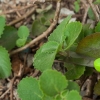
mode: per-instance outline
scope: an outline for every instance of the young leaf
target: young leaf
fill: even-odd
[[[100,22],[98,22],[96,27],[95,28],[95,32],[100,32]]]
[[[57,50],[59,46],[59,44],[58,43],[53,41],[50,41],[46,43],[41,46],[40,49],[39,48],[34,56],[35,59],[40,53],[45,52],[55,52],[55,50]]]
[[[95,20],[95,16],[93,12],[91,6],[88,11],[88,15],[90,19]]]
[[[81,54],[95,58],[99,58],[100,56],[100,45],[99,47],[100,43],[100,33],[96,33],[92,34],[84,38],[79,42],[76,52],[80,54]]]
[[[1,39],[1,35],[3,34],[3,32],[5,26],[5,22],[6,22],[4,17],[0,16],[0,37]]]
[[[51,41],[49,42],[48,42],[45,44],[39,49],[34,57],[34,61],[33,62],[35,63],[33,63],[36,69],[37,69],[43,72],[43,71],[47,69],[51,69],[52,67],[53,62],[55,58],[57,51],[59,47],[59,44],[56,42]]]
[[[32,35],[34,36],[38,36],[39,35],[47,29],[47,27],[42,24],[39,19],[38,19],[34,21],[32,25]]]
[[[75,1],[74,4],[74,8],[75,12],[79,12],[80,8],[79,2],[77,1]]]
[[[52,69],[52,65],[55,58],[56,52],[57,51],[53,52],[51,52],[47,53],[49,52],[44,53],[46,52],[41,53],[34,59],[34,63],[33,63],[35,68],[41,71],[42,72],[48,69]]]
[[[68,85],[67,88],[69,91],[74,90],[78,91],[79,93],[80,91],[80,87],[79,86],[76,82],[72,81],[68,81]]]
[[[85,67],[84,66],[76,65],[69,63],[65,63],[64,65],[67,69],[68,70],[65,75],[67,78],[67,79],[71,80],[78,79],[83,73],[84,75]]]
[[[69,16],[62,21],[64,22],[61,22],[61,24],[57,26],[57,27],[53,32],[53,34],[52,32],[48,39],[50,41],[55,41],[61,44],[62,44],[62,43],[65,39],[64,33],[65,31],[66,26],[68,23],[71,17],[72,16]]]
[[[22,79],[18,85],[18,91],[17,89],[18,94],[21,99],[22,100],[42,100],[43,94],[39,86],[39,84],[38,80],[34,79],[36,78],[29,77],[25,77],[27,78]]]
[[[0,45],[1,45],[7,49],[8,50],[9,50],[13,49],[16,45],[16,40],[18,39],[17,30],[16,28],[10,26],[6,26],[4,30],[4,32],[1,37],[0,40]]]
[[[56,95],[66,88],[68,84],[68,82],[65,77],[65,76],[61,74],[61,73],[55,70],[48,70],[44,71],[40,77],[40,86],[44,93],[49,96],[55,96]]]
[[[18,30],[18,34],[19,38],[27,38],[29,35],[29,29],[25,26],[20,26],[20,28]]]
[[[73,91],[68,92],[66,98],[66,100],[82,100],[82,97],[78,94],[80,93],[75,90],[71,90]]]
[[[20,38],[16,41],[16,45],[19,47],[24,46],[27,40],[27,38],[22,38],[24,39]]]
[[[9,55],[6,49],[1,46],[0,47],[0,78],[7,78],[11,73],[11,65]]]
[[[94,93],[98,95],[100,95],[100,79],[95,86],[94,89]]]
[[[79,22],[72,22],[68,24],[65,29],[65,34],[64,32],[65,36],[66,38],[67,36],[66,44],[67,42],[67,46],[66,49],[69,49],[70,47],[78,37],[82,29],[82,24]]]

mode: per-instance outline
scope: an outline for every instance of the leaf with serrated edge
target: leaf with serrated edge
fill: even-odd
[[[53,62],[55,58],[57,51],[59,47],[59,44],[58,43],[53,41],[50,41],[46,43],[39,49],[34,57],[34,63],[33,63],[36,69],[41,70],[39,71],[43,71],[47,69],[51,69],[52,67]]]
[[[72,63],[65,63],[64,65],[67,69],[68,70],[65,75],[67,78],[67,79],[71,80],[78,79],[83,73],[84,75],[85,67],[84,66],[71,64]]]
[[[0,47],[0,78],[8,78],[6,77],[10,76],[11,72],[11,65],[9,55],[6,49],[1,46]]]
[[[49,52],[44,53],[46,52],[41,53],[35,58],[34,59],[34,63],[33,63],[35,68],[41,71],[42,72],[48,69],[52,69],[52,65],[55,58],[56,52],[57,51],[53,52],[51,52],[47,53]]]
[[[18,94],[21,99],[22,100],[42,100],[43,94],[40,88],[38,80],[34,79],[36,78],[29,77],[25,77],[27,78],[23,78],[18,85],[18,91],[17,89]]]
[[[0,45],[1,45],[7,49],[8,50],[9,50],[13,49],[16,45],[16,40],[18,39],[17,30],[16,28],[10,26],[6,26],[4,30],[4,32],[1,37],[0,40]]]
[[[76,50],[76,52],[83,55],[88,56],[95,58],[99,58],[100,56],[100,33],[96,33],[92,34],[84,38],[80,41]]]
[[[68,81],[68,85],[67,88],[69,91],[74,90],[78,91],[79,93],[80,91],[80,87],[79,86],[76,82],[72,81]]]
[[[82,100],[82,98],[79,93],[80,92],[78,92],[74,90],[70,91],[67,93],[66,100]]]
[[[66,38],[67,36],[67,42],[66,40],[67,45],[66,49],[70,48],[70,47],[78,37],[82,29],[82,24],[79,22],[72,22],[70,23],[66,26],[65,33],[64,32],[65,36]]]
[[[29,29],[25,26],[20,26],[18,30],[18,34],[19,38],[27,38],[29,35]]]
[[[40,53],[45,52],[53,52],[58,48],[59,44],[57,42],[53,41],[49,41],[49,42],[43,44],[37,51],[34,57],[35,59],[37,55],[38,56]]]
[[[55,41],[59,43],[64,43],[62,42],[66,39],[65,38],[64,34],[66,26],[68,23],[71,17],[72,16],[69,16],[62,21],[64,22],[59,23],[61,24],[57,26],[57,27],[53,32],[53,34],[52,32],[48,39],[50,41]]]
[[[1,35],[3,34],[3,32],[5,26],[5,22],[6,22],[4,17],[0,16],[0,37],[1,39]]]
[[[64,75],[59,72],[55,70],[47,70],[45,71],[44,71],[40,77],[40,86],[44,93],[47,95],[52,97],[56,95],[66,88],[68,84],[68,82],[65,77]]]

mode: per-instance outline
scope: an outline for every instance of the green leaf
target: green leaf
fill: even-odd
[[[82,29],[82,24],[79,22],[72,22],[70,23],[66,26],[65,33],[64,33],[67,38],[66,42],[67,44],[66,50],[67,49],[71,48],[70,47],[75,41],[78,37]]]
[[[63,75],[59,72],[55,70],[47,70],[45,71],[44,71],[40,77],[40,86],[44,93],[48,95],[49,96],[55,96],[56,95],[66,88],[68,84],[68,82],[65,77],[64,75]]]
[[[17,89],[18,94],[21,99],[22,100],[42,100],[43,94],[40,88],[38,80],[34,79],[36,78],[29,77],[25,77],[27,78],[23,78],[18,85],[18,91]]]
[[[13,27],[9,26],[6,26],[4,30],[4,32],[1,37],[0,40],[0,45],[1,45],[7,49],[8,50],[10,50],[14,48],[16,44],[16,40],[18,39],[17,33],[17,29]]]
[[[91,6],[88,11],[88,17],[93,20],[95,20],[95,16],[93,12]]]
[[[32,34],[33,36],[37,36],[44,32],[47,28],[47,27],[42,24],[39,19],[38,19],[34,21],[32,25]]]
[[[64,98],[62,98],[62,96],[58,94],[55,96],[55,100],[64,100],[62,99],[67,100]]]
[[[1,22],[0,27],[0,37],[1,39],[1,35],[3,34],[3,32],[5,25],[6,21],[4,17],[0,16],[0,24]]]
[[[0,78],[8,78],[6,77],[10,76],[11,72],[11,67],[10,58],[7,50],[1,46],[0,47]]]
[[[82,100],[82,97],[80,96],[78,91],[74,90],[71,91],[65,90],[63,91],[61,92],[63,93],[56,95],[55,100]]]
[[[18,30],[18,34],[19,38],[27,38],[29,35],[29,29],[25,26],[20,26]]]
[[[68,81],[68,85],[67,88],[69,91],[74,90],[78,91],[79,93],[80,91],[80,87],[79,86],[76,82],[72,81]]]
[[[49,97],[51,96],[43,95],[45,96],[41,99],[44,100],[54,100],[54,97]]]
[[[100,0],[95,0],[94,3],[95,4],[99,4],[100,6]]]
[[[94,93],[98,95],[100,95],[100,79],[95,85],[94,89]]]
[[[16,42],[16,45],[19,47],[24,46],[27,40],[27,38],[22,38],[24,39],[19,38]]]
[[[79,12],[80,8],[79,2],[77,1],[75,1],[74,4],[74,8],[75,12]]]
[[[72,57],[74,58],[70,57],[69,62],[72,63],[79,65],[91,67],[93,67],[93,65],[94,59],[88,58],[90,57],[84,57],[86,58],[82,57],[84,58],[76,58]],[[82,55],[81,54],[81,56],[82,56]]]
[[[73,90],[69,92],[68,91],[66,98],[66,100],[82,100],[82,98],[77,91]]]
[[[61,24],[57,26],[57,27],[53,32],[53,34],[52,32],[48,39],[50,41],[55,41],[61,44],[62,44],[65,39],[66,38],[64,34],[66,26],[68,23],[71,17],[72,16],[69,16],[62,21],[64,22],[61,22]]]
[[[56,52],[46,53],[42,52],[44,53],[39,54],[34,60],[34,67],[42,72],[48,69],[52,69],[52,65],[55,58]]]
[[[72,80],[80,78],[81,75],[84,74],[85,68],[84,66],[71,64],[72,63],[65,63],[64,65],[67,69],[67,71],[65,75],[67,78],[67,79]]]
[[[52,9],[46,12],[44,12],[43,16],[45,19],[44,25],[48,25],[47,26],[51,24],[50,20],[52,20],[54,18],[55,10]]]
[[[99,58],[100,56],[100,33],[95,33],[93,34],[92,34],[84,38],[79,42],[76,52],[83,55],[89,56],[95,58]]]
[[[49,42],[48,42],[45,44],[39,49],[34,57],[34,61],[33,62],[35,63],[33,63],[36,69],[37,69],[43,72],[43,71],[47,69],[51,69],[52,67],[53,62],[55,58],[59,45],[58,43],[51,41]]]
[[[98,22],[95,28],[95,32],[100,32],[100,22]]]

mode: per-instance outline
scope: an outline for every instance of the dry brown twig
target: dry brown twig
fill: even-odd
[[[34,6],[33,5],[33,4],[23,7],[19,8],[14,8],[8,11],[3,12],[5,13],[0,13],[0,15],[11,13],[15,13],[14,12],[22,10],[27,9]]]
[[[87,15],[88,11],[90,6],[85,2],[87,1],[81,0],[82,4],[83,3],[85,11],[83,17],[82,22],[84,25],[87,17]]]
[[[0,100],[4,98],[6,94],[8,94],[10,90],[10,88],[9,88],[0,96]]]
[[[58,18],[60,10],[60,1],[57,2],[56,10],[53,22],[48,29],[44,32],[42,32],[44,33],[38,36],[38,37],[34,39],[30,42],[24,46],[15,50],[11,52],[10,51],[10,55],[17,53],[23,50],[24,50],[32,45],[36,42],[40,40],[45,37],[47,37],[52,30],[53,30],[56,25],[58,21]]]
[[[12,25],[26,18],[30,15],[36,10],[37,6],[34,6],[32,10],[31,11],[27,13],[23,16],[9,23],[8,25]]]

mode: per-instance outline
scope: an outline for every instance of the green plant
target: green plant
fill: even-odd
[[[10,76],[11,72],[11,64],[9,55],[8,50],[10,50],[14,48],[16,44],[19,46],[19,47],[24,45],[26,41],[28,36],[29,36],[29,31],[27,27],[25,26],[21,26],[18,30],[18,36],[17,33],[17,29],[14,28],[10,26],[6,26],[5,22],[6,22],[5,18],[1,16],[0,17],[0,23],[3,23],[1,24],[0,25],[0,78],[8,78],[6,77]],[[18,38],[19,35],[19,40]]]
[[[99,21],[94,29],[90,29],[89,25],[83,25],[79,22],[77,21],[69,23],[69,21],[71,17],[69,16],[65,18],[63,22],[59,25],[57,27],[50,35],[47,42],[43,44],[40,48],[36,53],[34,57],[33,64],[34,67],[42,72],[39,78],[40,79],[36,79],[31,77],[27,77],[21,80],[18,86],[18,91],[19,97],[23,100],[81,100],[81,96],[79,94],[80,90],[79,87],[73,80],[79,79],[85,72],[89,73],[89,69],[85,68],[86,66],[93,67],[93,60],[100,57],[100,45],[99,47],[100,41],[99,42],[100,37],[99,28],[100,26]],[[2,35],[0,41],[1,46],[0,47],[0,59],[1,63],[0,64],[0,78],[5,78],[9,76],[11,72],[11,66],[9,54],[7,51],[13,49],[16,45],[16,43],[19,47],[24,45],[27,41],[27,39],[29,35],[29,31],[27,27],[25,26],[21,26],[18,30],[10,26],[5,26],[5,19],[2,17],[0,17],[0,21],[4,24],[1,26],[0,31]],[[62,73],[52,69],[52,65],[53,65],[55,59],[62,61],[67,71],[63,74]],[[11,39],[10,42],[5,43],[3,40],[5,40],[11,36],[15,37]],[[10,47],[7,45],[9,43]],[[92,61],[92,65],[91,63],[90,61]],[[92,74],[92,70],[91,73],[89,74]],[[97,67],[97,62],[96,65]]]
[[[99,58],[95,60],[94,63],[94,67],[99,73],[100,71],[100,58]]]
[[[29,35],[29,31],[27,27],[25,26],[21,26],[18,30],[18,35],[19,39],[16,41],[16,45],[19,47],[24,46],[27,40],[27,38]]]
[[[47,99],[54,100],[75,100],[75,98],[72,97],[72,95],[76,95],[76,99],[77,100],[81,100],[81,96],[80,98],[78,91],[79,93],[79,87],[76,83],[66,80],[65,76],[70,80],[71,79],[77,79],[84,73],[85,67],[79,66],[81,67],[72,67],[71,70],[66,66],[69,70],[67,74],[66,72],[67,75],[63,76],[65,75],[61,75],[61,73],[54,70],[52,70],[52,65],[57,54],[66,52],[73,44],[78,37],[80,33],[82,28],[82,24],[79,22],[73,22],[69,23],[70,17],[70,16],[64,19],[64,20],[51,34],[48,39],[48,42],[43,45],[36,53],[34,57],[34,62],[33,60],[34,67],[42,72],[43,72],[40,77],[39,80],[37,80],[34,78],[27,78],[29,77],[24,78],[19,84],[18,87],[18,91],[19,97],[23,100],[28,100],[26,99],[34,100],[32,99],[39,100],[49,100]],[[72,77],[70,76],[73,71],[80,71],[81,72],[76,74]],[[30,83],[29,80],[32,81],[32,79],[34,84],[35,82],[33,81],[38,81],[37,82],[35,85],[37,88],[34,87],[34,85],[33,86],[31,81]],[[29,96],[25,97],[25,95],[26,93]],[[32,85],[35,89],[35,90],[32,89]],[[26,85],[30,87],[25,88]],[[67,76],[69,75],[70,77],[68,78]],[[26,92],[27,88],[29,90]],[[30,94],[30,90],[31,92],[32,94]],[[76,88],[74,87],[75,85],[76,87]],[[35,95],[32,95],[33,93]],[[72,84],[71,86],[69,85]],[[25,94],[23,94],[24,92]]]
[[[76,0],[74,3],[74,8],[75,12],[79,12],[80,8],[80,0]]]
[[[58,71],[49,69],[49,70],[44,71],[40,77],[39,76],[39,80],[35,80],[37,79],[31,77],[27,77],[21,80],[21,81],[18,86],[18,93],[21,99],[24,100],[81,100],[81,96],[79,94],[79,86],[74,82],[73,82],[66,80],[65,76],[59,72]],[[76,97],[73,98],[72,95]],[[25,96],[26,95],[28,96]]]

